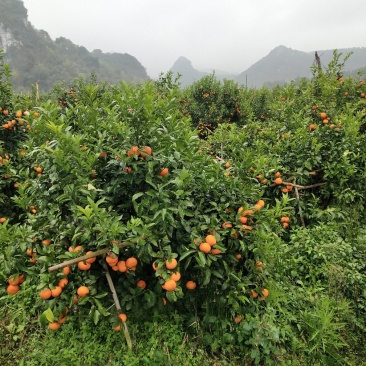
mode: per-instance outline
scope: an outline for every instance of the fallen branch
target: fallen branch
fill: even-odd
[[[52,272],[77,263],[82,261],[102,255],[111,251],[111,248],[106,248],[99,250],[92,253],[88,254],[75,258],[66,261],[48,268],[48,272]],[[120,248],[123,248],[128,246],[130,244],[124,243],[120,243],[116,245]]]
[[[106,276],[108,284],[110,288],[113,298],[116,308],[117,312],[120,313],[122,312],[121,306],[114,285],[107,266],[104,262],[103,267],[106,272]],[[123,329],[127,344],[129,349],[132,349],[132,344],[130,336],[127,325],[124,321],[123,324]]]

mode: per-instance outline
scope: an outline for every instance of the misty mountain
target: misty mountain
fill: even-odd
[[[238,75],[221,72],[215,72],[216,78],[220,80],[227,79],[235,80],[239,84],[251,87],[259,88],[265,85],[272,87],[279,84],[283,84],[304,77],[312,77],[311,67],[315,64],[315,52],[305,52],[291,49],[281,45],[269,52],[269,54],[258,61],[246,70]],[[352,52],[352,54],[345,64],[344,70],[345,76],[350,75],[356,75],[358,71],[366,70],[366,47],[354,48],[338,49],[337,51],[342,53],[341,60],[349,53]],[[181,56],[174,64],[170,70],[176,73],[183,74],[180,80],[183,87],[191,84],[209,72],[200,71],[193,68],[191,61]],[[327,67],[328,63],[333,60],[333,50],[321,50],[317,51],[320,58],[323,69]]]
[[[212,69],[204,71],[199,71],[193,67],[191,61],[186,58],[182,56],[178,58],[170,69],[174,76],[181,75],[179,81],[182,87],[188,86],[198,80],[204,76],[211,74],[215,74],[216,79],[220,80],[229,79],[233,79],[237,76],[235,74],[231,74],[227,72],[221,70],[217,71]]]
[[[266,84],[272,85],[285,83],[303,77],[312,77],[311,68],[314,64],[315,60],[315,52],[304,52],[281,46],[279,46],[274,49],[266,56],[257,62],[239,75],[235,80],[240,84],[247,84],[248,87],[261,87]],[[338,49],[337,51],[342,53],[341,60],[350,52],[352,52],[350,58],[346,61],[344,69],[345,73],[354,73],[355,70],[366,66],[366,47],[364,48],[356,48]],[[333,58],[333,50],[322,50],[317,51],[321,61],[322,66],[324,69]]]
[[[132,82],[142,82],[149,79],[145,69],[136,58],[126,53],[104,53],[99,50],[90,52],[84,47],[76,45],[68,39],[61,37],[53,41],[46,31],[35,29],[28,20],[27,10],[21,0],[0,0],[0,49],[4,50],[4,60],[10,65],[13,74],[12,82],[16,91],[27,89],[38,81],[42,90],[49,90],[53,84],[63,81],[69,82],[80,76],[88,78],[94,73],[99,81],[106,81],[112,83],[117,83],[121,81]]]

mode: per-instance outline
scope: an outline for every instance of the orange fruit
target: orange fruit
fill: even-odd
[[[211,251],[211,247],[210,244],[209,244],[205,242],[204,242],[199,245],[199,249],[200,251],[205,253],[207,254]]]
[[[286,216],[282,216],[284,217],[281,217],[281,222],[284,223],[289,223],[290,222],[290,218]]]
[[[265,202],[262,200],[258,200],[257,204],[261,206],[262,207],[266,206],[265,205]]]
[[[19,276],[11,276],[8,280],[8,284],[11,285],[15,286],[20,284],[21,282],[21,277]]]
[[[170,258],[172,259],[168,259],[165,261],[165,265],[167,269],[172,270],[176,268],[178,264],[177,260],[174,258]]]
[[[127,270],[126,261],[122,260],[123,261],[120,261],[117,263],[118,271],[123,273],[124,272],[128,271]]]
[[[91,257],[93,258],[89,258],[85,260],[85,262],[90,264],[95,262],[97,258],[95,257]],[[90,254],[94,252],[92,251],[87,251],[86,254]]]
[[[46,300],[51,298],[52,294],[51,289],[47,288],[43,290],[44,291],[39,292],[39,296],[43,299]]]
[[[81,286],[77,289],[77,293],[80,297],[84,297],[87,296],[90,292],[88,287],[86,286]]]
[[[205,242],[209,244],[211,246],[215,245],[216,243],[216,238],[212,235],[207,235],[205,239]]]
[[[283,226],[284,228],[288,228],[289,227],[289,223],[285,222],[284,221]]]
[[[163,177],[167,175],[169,173],[169,169],[167,168],[163,168],[159,174],[159,175]]]
[[[234,322],[238,324],[244,319],[240,316],[238,316],[234,318]]]
[[[247,223],[248,219],[247,217],[243,216],[239,219],[239,221],[240,223],[245,224]]]
[[[101,158],[105,158],[107,155],[108,154],[104,151],[102,151],[99,156]]]
[[[58,286],[59,286],[63,289],[68,283],[69,282],[67,278],[61,278],[58,284]]]
[[[147,155],[151,155],[150,156],[152,155],[152,151],[151,147],[147,146],[146,146],[142,149],[142,153],[141,151],[140,155],[142,158],[146,158]]]
[[[214,248],[211,250],[211,254],[216,255],[223,253],[222,252],[220,249]]]
[[[192,281],[189,281],[186,283],[186,287],[188,290],[192,290],[196,288],[197,285],[196,282],[195,282],[191,280]]]
[[[310,124],[309,129],[310,132],[314,131],[317,127],[315,124]]]
[[[226,169],[228,169],[232,166],[231,165],[230,163],[226,163],[225,166]]]
[[[54,330],[58,330],[60,327],[62,325],[58,322],[52,322],[54,323],[49,323],[49,329]]]
[[[53,289],[51,289],[51,293],[52,297],[56,297],[60,296],[60,295],[62,292],[62,287],[58,285],[59,286],[57,286]]]
[[[138,287],[144,289],[146,288],[146,282],[143,280],[139,280],[136,285]]]
[[[276,172],[274,175],[276,179],[277,178],[281,177],[281,173],[280,172]]]
[[[322,122],[324,123],[322,124],[328,124],[329,122],[330,121],[326,118],[325,119],[324,118]]]
[[[233,227],[232,223],[228,222],[224,222],[222,225],[222,228],[226,229],[231,228]]]
[[[265,298],[268,297],[269,293],[268,289],[264,288],[261,292],[262,294]]]
[[[263,206],[262,206],[259,204],[255,204],[254,207],[255,210],[257,211],[261,210]]]
[[[106,261],[108,264],[108,265],[112,267],[117,265],[118,261],[118,256],[108,255],[106,257]]]
[[[67,318],[67,316],[63,316],[63,314],[60,314],[58,322],[60,324],[64,324],[66,322]]]
[[[126,265],[128,269],[132,269],[137,266],[138,262],[137,258],[131,257],[126,260]]]
[[[7,219],[5,217],[1,217],[0,219],[0,223],[4,223]]]
[[[276,178],[275,180],[275,184],[280,185],[283,183],[283,182],[282,178]]]
[[[124,324],[127,320],[127,315],[124,313],[120,313],[119,315],[118,313],[118,317]]]
[[[175,272],[171,275],[170,279],[176,281],[174,282],[178,282],[180,280],[181,276],[180,272]]]
[[[257,270],[263,270],[263,266],[262,268],[263,263],[261,261],[257,261],[255,265]]]
[[[70,270],[71,271],[69,266],[65,266],[67,267],[64,267],[62,271],[65,276],[66,274],[66,276],[70,274]]]
[[[77,265],[79,269],[83,271],[88,270],[91,268],[91,264],[86,262],[87,261],[79,261]]]
[[[320,113],[320,117],[323,121],[327,116],[327,114],[325,112],[321,112],[323,113]]]
[[[47,239],[43,239],[45,240],[42,240],[42,244],[48,246],[51,244],[51,241]]]
[[[238,259],[238,260],[242,258],[242,255],[239,253],[234,256]]]
[[[164,289],[169,292],[174,291],[177,285],[175,281],[171,279],[170,279],[166,281],[163,286]]]
[[[155,270],[153,271],[157,271],[158,269],[158,267],[154,261],[152,264],[152,268]]]
[[[115,331],[120,331],[121,329],[121,325],[118,325],[113,328]]]
[[[7,286],[7,293],[11,295],[16,294],[19,290],[20,289],[19,285],[11,285],[11,284]]]

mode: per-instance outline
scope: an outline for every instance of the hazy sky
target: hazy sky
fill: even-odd
[[[279,44],[302,51],[313,51],[317,50],[366,46],[365,28],[366,20],[366,0],[187,0],[183,1],[167,0],[23,0],[25,6],[28,10],[29,21],[38,29],[42,29],[48,32],[52,39],[62,36],[67,38],[77,45],[84,46],[90,51],[100,49],[104,52],[115,52],[128,53],[137,58],[146,69],[149,77],[156,77],[159,73],[168,71],[179,56],[186,56],[198,70],[211,69],[240,73],[267,54]]]

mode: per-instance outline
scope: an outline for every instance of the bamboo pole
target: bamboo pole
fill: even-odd
[[[67,266],[72,265],[90,258],[93,258],[109,252],[110,250],[111,252],[111,248],[103,248],[103,249],[96,251],[92,253],[81,256],[61,263],[50,267],[48,268],[48,272],[52,272],[58,270]],[[118,244],[117,244],[119,248],[123,248],[128,246],[130,244],[124,243],[120,243]]]
[[[121,306],[114,285],[107,266],[104,262],[103,267],[106,272],[106,276],[113,298],[116,308],[116,309],[120,314],[122,311]],[[129,349],[132,349],[132,344],[130,336],[127,325],[124,321],[123,324],[123,329],[127,344]]]
[[[299,214],[302,225],[305,228],[306,227],[305,222],[303,215],[301,206],[299,193],[298,191],[298,187],[296,186],[294,187],[295,193],[295,195],[298,202]]]

